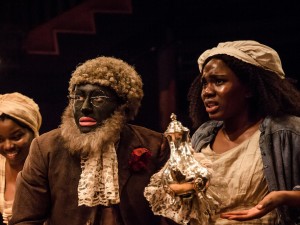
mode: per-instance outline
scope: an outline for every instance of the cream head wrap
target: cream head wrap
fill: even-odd
[[[88,60],[82,64],[77,67],[73,73],[69,83],[69,94],[73,93],[76,85],[81,84],[97,84],[109,87],[115,91],[117,95],[126,101],[127,106],[129,110],[129,118],[132,119],[136,115],[141,103],[143,92],[142,88],[143,84],[141,78],[134,68],[122,60],[111,57],[102,57],[104,56],[89,60]]]
[[[42,119],[41,114],[40,114],[38,105],[30,98],[19,93],[16,92],[0,95],[0,115],[5,114],[16,119],[17,120],[31,128],[34,133],[35,137],[39,135],[39,130],[41,125]]]
[[[219,42],[218,46],[206,51],[200,55],[198,59],[198,63],[200,71],[202,71],[203,64],[207,58],[219,54],[224,54],[232,56],[247,63],[248,63],[276,73],[280,78],[284,79],[285,75],[282,67],[280,58],[277,52],[273,49],[267,46],[255,41],[251,40],[242,40],[240,41],[236,41],[220,43]]]

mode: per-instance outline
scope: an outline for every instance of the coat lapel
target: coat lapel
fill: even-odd
[[[124,186],[131,175],[130,169],[129,166],[129,160],[131,153],[134,149],[142,146],[142,144],[138,138],[136,136],[129,126],[125,126],[122,133],[121,133],[119,145],[117,149],[118,166],[119,184],[119,191],[121,196],[121,194]]]

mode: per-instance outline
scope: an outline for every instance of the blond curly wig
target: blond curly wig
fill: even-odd
[[[69,93],[73,94],[76,85],[83,84],[98,84],[102,86],[107,86],[114,90],[120,98],[122,98],[127,106],[127,113],[128,119],[133,119],[135,115],[136,115],[141,104],[141,101],[143,97],[143,84],[140,76],[132,66],[120,59],[115,58],[111,57],[106,57],[103,56],[88,60],[82,64],[78,66],[72,74],[69,84]]]

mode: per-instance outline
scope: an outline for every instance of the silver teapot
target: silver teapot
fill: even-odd
[[[194,192],[201,192],[205,191],[208,185],[210,177],[209,171],[198,162],[193,155],[194,151],[191,145],[190,137],[189,133],[190,133],[189,129],[183,126],[181,122],[177,121],[176,115],[172,112],[171,117],[171,121],[169,124],[167,129],[164,134],[168,141],[170,148],[171,152],[170,157],[167,163],[162,175],[163,183],[166,186],[173,183],[184,183],[189,182],[193,183],[194,189],[186,193],[181,194],[180,197],[187,198],[192,198]]]

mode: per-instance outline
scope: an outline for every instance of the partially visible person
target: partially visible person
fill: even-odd
[[[17,178],[17,192],[13,208],[13,216],[9,224],[42,224],[69,225],[148,225],[167,223],[164,219],[153,214],[143,194],[144,189],[149,182],[151,176],[161,168],[169,158],[170,150],[166,140],[162,134],[143,127],[129,124],[130,120],[134,119],[140,106],[143,95],[142,82],[141,78],[134,68],[122,60],[111,57],[97,57],[97,58],[89,60],[78,66],[72,74],[69,84],[69,103],[63,114],[61,127],[42,135],[34,140],[28,157],[22,171]]]
[[[220,199],[227,204],[222,206],[220,212],[211,218],[210,224],[266,224],[296,225],[300,223],[300,193],[299,189],[300,181],[300,94],[295,85],[285,76],[278,53],[274,49],[255,41],[247,40],[220,43],[217,47],[208,50],[201,54],[198,60],[200,74],[193,83],[189,91],[190,113],[194,126],[198,128],[192,137],[192,146],[198,152],[202,152],[212,163],[213,170],[228,181],[229,199]],[[185,184],[173,187],[175,192],[184,192],[192,186]],[[211,184],[218,186],[218,182]]]
[[[38,136],[42,120],[38,105],[30,98],[17,92],[0,95],[0,170],[0,211],[2,215],[4,224],[7,224],[12,215],[12,206],[14,199],[16,187],[16,179],[17,175],[22,169],[26,158],[29,152],[30,145],[33,139]]]

